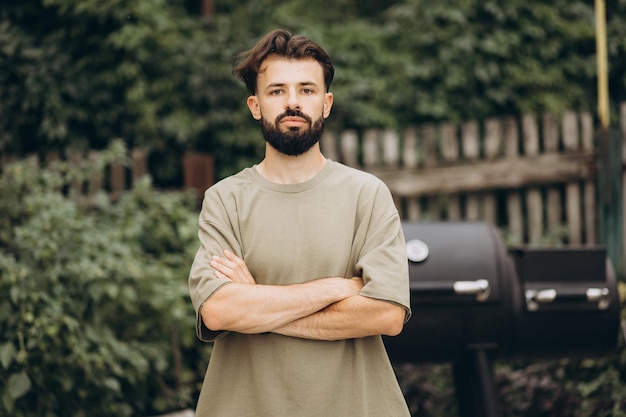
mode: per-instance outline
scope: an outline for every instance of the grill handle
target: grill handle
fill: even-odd
[[[547,289],[528,289],[525,293],[526,303],[528,311],[537,311],[541,304],[555,303],[580,302],[594,302],[598,303],[598,309],[603,310],[608,309],[610,302],[610,292],[608,288],[596,288],[561,290],[557,290],[552,287]]]
[[[421,295],[445,296],[464,295],[475,295],[477,301],[482,302],[488,299],[490,292],[490,286],[488,280],[484,279],[480,279],[472,281],[424,282],[411,282],[410,286],[411,292]]]

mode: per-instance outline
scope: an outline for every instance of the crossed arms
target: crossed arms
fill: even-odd
[[[363,296],[359,294],[364,281],[357,277],[349,279],[341,277],[322,278],[301,284],[281,285],[259,285],[250,273],[244,261],[229,251],[224,251],[224,256],[214,256],[210,265],[215,271],[215,276],[230,281],[229,285],[224,285],[205,301],[201,308],[200,313],[205,326],[214,331],[225,330],[251,334],[269,332],[296,337],[321,340],[334,340],[363,337],[375,335],[398,335],[402,329],[405,317],[405,311],[403,307],[392,303]]]

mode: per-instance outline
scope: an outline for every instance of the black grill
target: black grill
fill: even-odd
[[[589,356],[601,355],[615,349],[619,332],[619,301],[615,273],[603,247],[593,247],[536,249],[523,247],[506,248],[497,230],[491,225],[481,222],[408,222],[403,224],[409,262],[412,317],[399,336],[384,339],[393,363],[452,362],[461,416],[473,416],[480,407],[486,416],[500,416],[493,380],[492,361],[496,358],[515,358]],[[468,396],[467,387],[477,392]]]

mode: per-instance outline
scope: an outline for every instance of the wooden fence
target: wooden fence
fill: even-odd
[[[183,181],[182,188],[186,190],[193,189],[199,199],[201,198],[205,190],[214,183],[214,160],[212,154],[189,152],[182,156],[182,162],[181,160]],[[148,152],[144,149],[132,149],[129,154],[129,163],[125,164],[114,164],[109,167],[110,182],[109,186],[111,198],[115,200],[136,181],[143,176],[149,173],[148,162]],[[101,177],[100,182],[96,187],[103,189],[105,185]]]
[[[400,132],[389,130],[326,132],[321,143],[324,154],[329,158],[375,174],[388,185],[404,220],[485,220],[501,228],[510,244],[547,244],[592,245],[606,242],[607,226],[619,229],[609,231],[617,236],[618,256],[626,260],[626,217],[624,213],[626,200],[626,103],[622,103],[620,111],[619,134],[609,140],[619,141],[619,168],[617,173],[603,180],[620,183],[620,197],[611,203],[618,209],[619,227],[599,221],[602,188],[599,161],[606,160],[606,152],[591,113],[567,112],[561,115],[526,115],[520,118],[499,118],[455,124],[446,123],[407,127]],[[109,166],[106,171],[79,187],[89,194],[104,189],[115,199],[135,181],[149,171],[147,154],[142,148],[129,151],[128,163]],[[188,154],[183,157],[184,189],[194,188],[199,196],[214,180],[212,155]],[[77,164],[88,155],[69,155]]]
[[[150,173],[149,162],[149,152],[142,148],[130,149],[119,161],[107,165],[99,169],[100,165],[97,161],[102,151],[69,152],[65,157],[61,157],[56,153],[46,155],[43,162],[50,163],[62,159],[75,166],[90,165],[91,177],[84,181],[73,181],[71,187],[74,194],[89,203],[94,196],[101,192],[105,192],[113,202],[118,200],[121,195],[128,190],[141,178]],[[187,190],[194,190],[199,200],[207,188],[215,182],[214,167],[214,159],[212,154],[188,152],[181,157],[182,176],[182,183],[180,188]],[[14,161],[15,157],[5,155],[0,160],[0,170],[8,164]],[[37,156],[31,154],[30,158],[42,159]]]
[[[504,230],[511,244],[553,244],[590,245],[601,243],[598,217],[599,139],[591,113],[567,112],[561,115],[525,116],[518,118],[499,118],[455,124],[444,123],[408,127],[400,132],[385,130],[347,131],[339,133],[327,132],[322,140],[323,153],[329,158],[372,173],[381,178],[390,188],[403,218],[407,220],[485,220]],[[621,137],[626,137],[626,102],[621,107]],[[614,180],[626,185],[626,174],[622,164],[619,174]],[[624,147],[622,161],[626,161],[626,147]],[[626,202],[617,201],[623,208]],[[620,236],[626,236],[624,229]]]

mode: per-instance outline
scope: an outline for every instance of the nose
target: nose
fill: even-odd
[[[290,110],[295,110],[300,108],[297,92],[295,89],[289,89],[286,100],[286,108]]]

